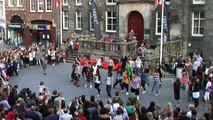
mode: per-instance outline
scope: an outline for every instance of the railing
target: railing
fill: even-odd
[[[79,54],[84,54],[82,53],[89,54],[94,54],[104,56],[110,56],[119,57],[123,54],[126,54],[128,56],[137,54],[136,53],[136,49],[137,41],[125,42],[125,40],[117,42],[99,41],[94,40],[96,39],[79,39]]]

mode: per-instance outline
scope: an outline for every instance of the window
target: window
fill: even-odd
[[[156,30],[155,34],[158,35],[162,34],[161,33],[161,16],[160,12],[156,12]]]
[[[205,0],[193,0],[193,4],[205,4]]]
[[[68,0],[63,0],[63,5],[68,5]]]
[[[46,0],[46,12],[52,12],[52,0]]]
[[[9,0],[9,6],[14,6],[14,0]]]
[[[116,32],[116,12],[106,12],[106,32]]]
[[[69,18],[68,11],[63,11],[63,29],[68,29],[69,27]]]
[[[77,11],[76,14],[76,29],[78,30],[82,30],[82,13],[79,11]]]
[[[204,23],[205,19],[204,12],[193,12],[192,15],[192,36],[203,36],[204,32]]]
[[[78,6],[82,5],[82,1],[80,0],[76,0],[76,5]]]
[[[38,12],[43,12],[44,8],[44,0],[38,0]]]
[[[92,30],[94,30],[93,17],[91,11],[90,14],[90,30],[94,31]]]
[[[17,5],[18,7],[22,7],[23,5],[23,0],[17,0]]]
[[[36,0],[30,0],[30,12],[36,12]]]
[[[0,1],[0,17],[3,18],[4,18],[3,15],[3,1]]]
[[[107,5],[116,5],[116,4],[115,0],[107,0]]]

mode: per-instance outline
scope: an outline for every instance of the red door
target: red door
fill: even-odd
[[[128,20],[128,33],[132,30],[134,31],[137,41],[143,41],[144,39],[144,21],[143,17],[139,12],[135,11],[134,11],[130,13]]]

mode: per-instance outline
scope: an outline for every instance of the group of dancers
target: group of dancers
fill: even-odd
[[[127,95],[129,94],[129,90],[136,95],[137,99],[139,99],[139,89],[143,87],[143,93],[146,93],[146,89],[147,85],[149,85],[149,67],[142,64],[142,60],[138,58],[135,59],[137,60],[129,59],[129,61],[125,55],[123,59],[123,56],[121,60],[121,65],[122,67],[117,70],[115,79],[113,78],[112,69],[114,65],[113,64],[115,63],[111,63],[110,62],[114,61],[110,57],[109,61],[110,64],[109,65],[106,78],[102,78],[101,74],[100,76],[100,71],[101,65],[97,65],[96,63],[93,64],[84,59],[84,62],[81,66],[80,62],[80,58],[76,58],[76,60],[72,67],[71,81],[78,87],[80,87],[80,77],[84,79],[84,87],[87,87],[92,88],[94,83],[94,88],[97,89],[98,95],[97,93],[97,97],[99,97],[101,93],[100,85],[101,85],[103,81],[105,82],[107,95],[109,99],[112,97],[111,93],[111,89],[116,87],[119,84],[121,88],[121,92],[122,94],[125,90]],[[152,93],[155,88],[156,92],[156,96],[158,96],[159,95],[158,90],[158,86],[160,83],[160,79],[157,69],[154,73],[155,77],[153,78],[156,79],[154,86],[152,87],[152,91],[149,93]],[[132,64],[132,61],[134,61],[134,64]],[[82,69],[81,71],[81,67],[82,65]]]

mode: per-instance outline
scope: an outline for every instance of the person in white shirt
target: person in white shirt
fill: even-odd
[[[29,53],[29,56],[30,66],[33,66],[33,54],[31,50]]]
[[[108,72],[112,72],[114,66],[114,62],[110,56],[109,63]]]
[[[106,87],[107,95],[109,98],[110,100],[112,96],[111,93],[111,89],[113,85],[113,79],[112,72],[108,72],[108,74],[106,80]]]
[[[212,84],[210,80],[212,79],[210,78],[208,78],[208,81],[206,85],[206,89],[204,90],[206,90],[204,96],[205,104],[207,105],[209,101],[210,97],[210,93],[212,92]]]
[[[97,61],[97,65],[99,69],[100,68],[102,67],[102,58],[100,57],[98,57],[96,61]]]
[[[197,58],[194,58],[195,61],[193,63],[193,74],[192,72],[193,76],[194,77],[196,73],[199,66],[199,62],[198,62]]]
[[[97,89],[98,93],[97,97],[99,97],[101,92],[101,89],[99,88],[101,83],[101,78],[99,70],[97,70],[95,76],[94,74],[95,84],[95,89]]]
[[[139,56],[138,56],[136,60],[135,61],[136,71],[139,75],[141,73],[142,63],[142,61]]]
[[[131,67],[132,68],[136,67],[135,66],[135,62],[131,56],[129,59],[129,64]]]

